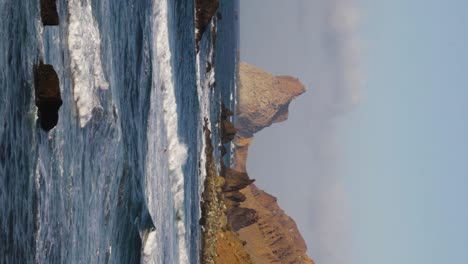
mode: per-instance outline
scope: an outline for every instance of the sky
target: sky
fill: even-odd
[[[468,198],[468,141],[465,137],[468,133],[467,105],[468,93],[468,30],[467,1],[403,0],[250,0],[241,2],[241,59],[275,74],[288,74],[299,78],[309,90],[291,104],[289,120],[266,129],[256,134],[249,156],[247,167],[250,176],[256,179],[259,187],[276,196],[283,209],[295,219],[308,245],[310,255],[319,264],[388,264],[397,262],[403,264],[468,263],[468,210],[465,205]]]

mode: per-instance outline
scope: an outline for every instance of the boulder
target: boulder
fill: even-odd
[[[221,104],[221,118],[226,121],[229,116],[233,116],[235,114],[230,110],[223,104]]]
[[[59,16],[57,10],[56,0],[41,0],[41,16],[42,22],[44,26],[54,26],[59,25]]]
[[[237,132],[237,130],[233,124],[230,121],[226,120],[221,120],[221,138],[222,144],[224,144],[228,143],[233,140]]]
[[[52,65],[45,64],[41,61],[35,68],[34,78],[35,80],[35,104],[38,108],[38,120],[42,129],[46,131],[50,130],[57,125],[58,119],[58,112],[62,104],[62,101],[60,91],[59,80],[57,74],[54,69]]]
[[[219,0],[195,0],[195,7],[196,10],[195,15],[195,25],[197,30],[196,37],[196,41],[197,53],[199,49],[199,43],[201,39],[203,34],[206,30],[212,18],[216,13],[218,9],[219,5]]]

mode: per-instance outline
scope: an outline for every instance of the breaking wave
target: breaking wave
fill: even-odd
[[[99,99],[97,95],[97,88],[105,89],[109,86],[104,76],[101,60],[101,54],[100,50],[101,46],[100,33],[97,24],[93,15],[90,0],[68,0],[69,17],[68,34],[68,47],[71,59],[71,70],[73,82],[73,93],[77,108],[81,127],[85,126],[92,116],[92,110],[100,105]]]
[[[164,133],[166,142],[164,140],[151,138],[158,134],[148,135],[149,144],[153,144],[154,149],[148,148],[148,157],[153,158],[157,161],[167,162],[167,167],[160,164],[151,165],[147,163],[150,168],[147,171],[159,172],[159,175],[154,174],[149,177],[167,177],[170,182],[172,196],[174,205],[177,237],[178,241],[178,263],[188,263],[188,251],[185,236],[186,231],[185,226],[184,179],[183,167],[187,158],[187,147],[180,140],[178,134],[178,117],[174,83],[172,74],[171,51],[169,41],[167,5],[167,1],[155,1],[153,8],[153,22],[152,27],[154,51],[152,56],[153,72],[153,87],[151,97],[151,102],[150,119],[152,114],[162,111],[163,122],[155,121],[150,121],[148,131],[158,131]],[[159,201],[154,201],[154,197],[161,197],[160,194],[154,194],[152,190],[147,190],[148,194],[148,206],[153,218],[162,216],[156,214]],[[151,252],[146,250],[154,247],[158,240],[153,238],[145,244],[145,252]],[[157,182],[164,179],[149,179],[150,182]],[[152,259],[145,255],[146,261]],[[168,171],[161,171],[161,168],[166,168]],[[152,188],[154,184],[149,184],[148,188]],[[153,170],[150,167],[156,166]]]

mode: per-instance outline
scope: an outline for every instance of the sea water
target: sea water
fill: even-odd
[[[0,223],[0,263],[197,263],[200,249],[199,206],[203,180],[204,144],[202,131],[203,119],[208,116],[214,144],[219,146],[218,127],[220,103],[234,107],[238,37],[236,1],[221,1],[220,11],[222,18],[203,36],[200,54],[195,53],[194,5],[192,0],[169,1],[163,0],[57,0],[60,26],[43,28],[40,19],[39,1],[0,0],[0,52]],[[35,125],[37,111],[34,104],[33,68],[39,59],[54,66],[59,78],[63,105],[59,112],[59,123],[48,134]],[[213,71],[206,73],[206,61],[214,65]],[[216,46],[211,43],[213,29],[217,32]]]

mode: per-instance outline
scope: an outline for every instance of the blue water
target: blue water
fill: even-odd
[[[205,87],[196,80],[201,71],[195,52],[193,18],[193,0],[172,1],[82,0],[58,0],[60,26],[43,28],[39,18],[39,1],[0,0],[0,38],[0,86],[0,263],[198,263],[200,243],[199,208],[200,187],[202,183],[200,162],[203,158],[202,122],[204,115],[200,105],[210,105],[209,117],[212,130],[216,132],[221,101],[234,108],[230,93],[235,93],[235,85],[238,39],[238,29],[235,14],[237,1],[221,1],[222,19],[217,22],[217,38],[214,65],[216,88]],[[36,124],[36,108],[34,104],[33,67],[39,58],[53,65],[59,76],[63,103],[57,127],[46,134]],[[211,32],[205,34],[199,60],[208,60]],[[199,94],[200,88],[211,92],[209,98]],[[219,139],[215,136],[213,142],[219,145]],[[73,25],[74,19],[84,22]]]

